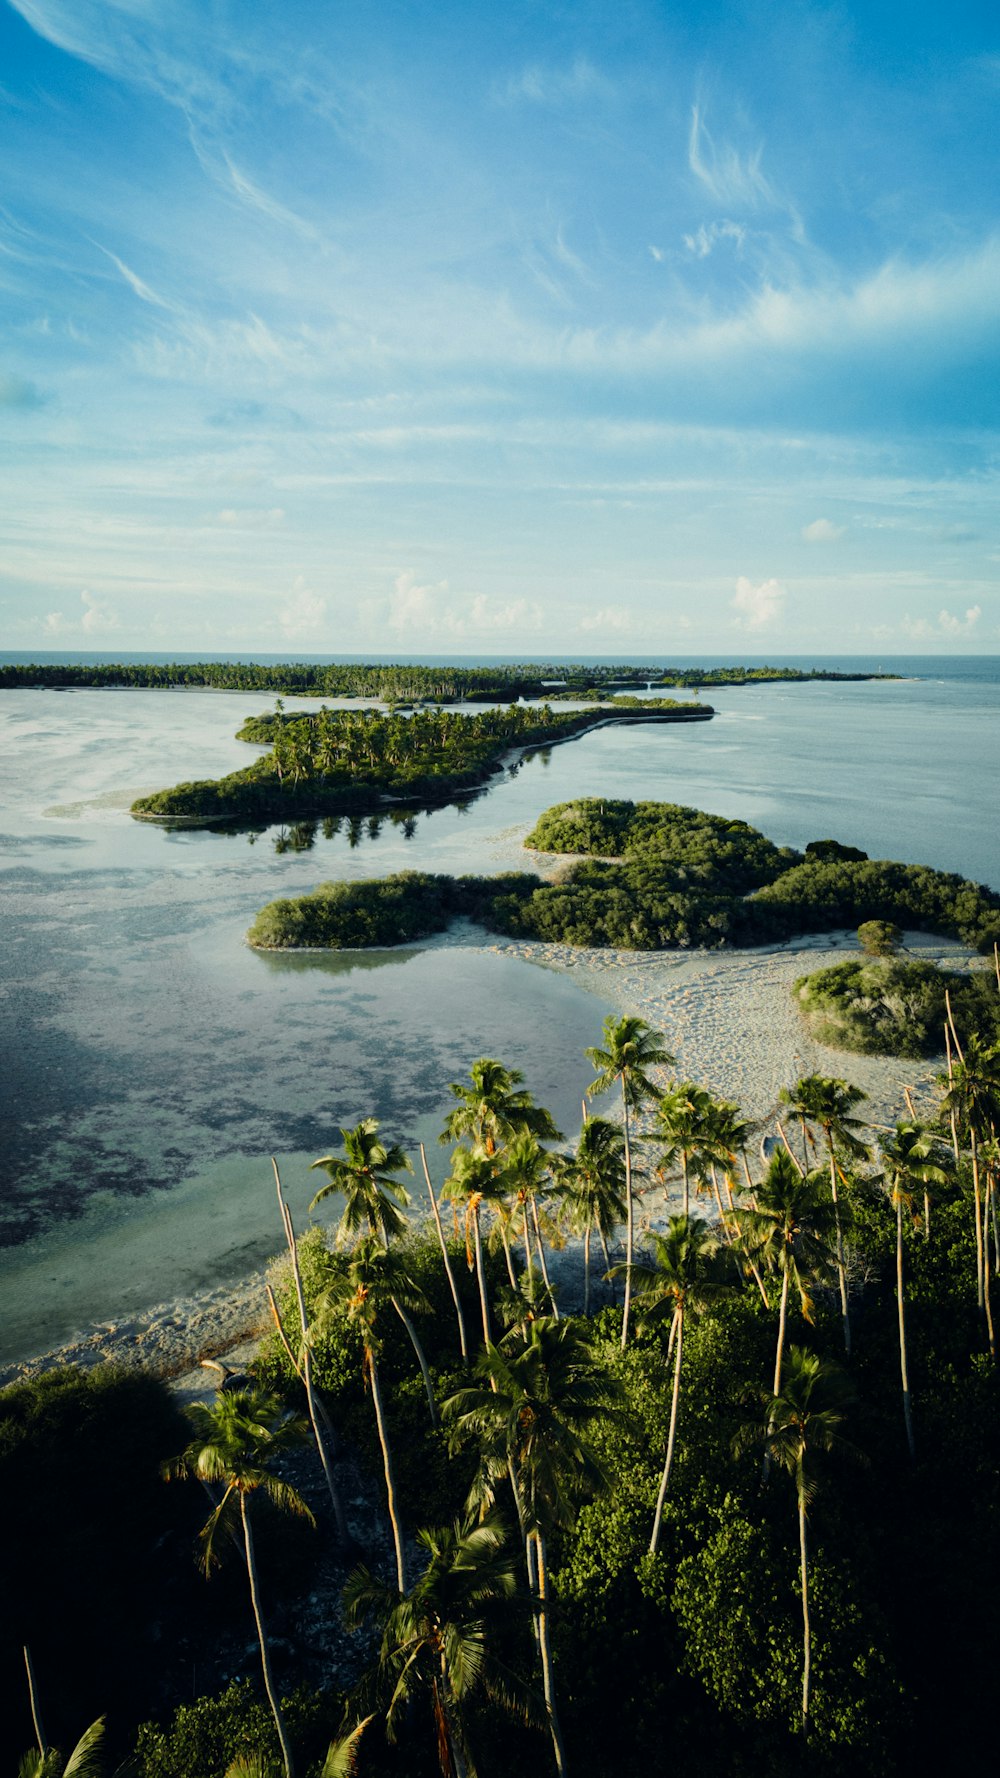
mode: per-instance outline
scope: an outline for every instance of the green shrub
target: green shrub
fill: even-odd
[[[178,1708],[167,1728],[148,1721],[139,1727],[134,1759],[135,1778],[222,1778],[232,1760],[259,1752],[274,1760],[280,1770],[280,1749],[271,1710],[246,1681],[233,1681],[216,1697],[203,1696]],[[329,1741],[338,1731],[342,1705],[338,1699],[299,1688],[281,1703],[291,1740],[300,1759],[311,1762],[320,1759]]]
[[[1000,1001],[992,979],[984,972],[971,976],[949,972],[921,960],[889,961],[851,959],[797,979],[792,993],[812,1036],[825,1044],[854,1052],[919,1058],[941,1053],[946,1012],[945,995],[949,991],[953,1008],[964,1029],[976,1030],[989,1041],[1000,1034]]]

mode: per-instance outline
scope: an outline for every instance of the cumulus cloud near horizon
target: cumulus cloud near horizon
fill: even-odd
[[[763,629],[780,619],[783,614],[787,598],[787,590],[775,577],[755,585],[745,576],[739,576],[736,585],[736,592],[731,602],[731,608],[737,612],[737,627],[753,630]]]
[[[500,603],[481,593],[465,598],[451,593],[448,581],[420,584],[413,572],[405,571],[396,578],[388,604],[387,625],[394,634],[418,641],[423,637],[451,636],[474,637],[492,633],[538,629],[543,618],[538,604],[521,597]]]

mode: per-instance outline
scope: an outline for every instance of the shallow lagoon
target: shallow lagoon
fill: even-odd
[[[917,683],[748,687],[710,694],[720,714],[710,725],[604,730],[531,759],[465,808],[417,815],[411,833],[390,823],[318,839],[309,852],[275,851],[276,834],[167,833],[127,817],[132,797],[170,782],[229,771],[250,757],[233,732],[267,700],[236,693],[121,691],[3,694],[0,739],[8,765],[0,849],[5,934],[3,1196],[6,1357],[51,1345],[83,1323],[240,1274],[276,1245],[268,1155],[282,1158],[294,1207],[301,1214],[312,1191],[307,1161],[330,1147],[338,1126],[375,1111],[398,1139],[433,1138],[448,1104],[443,1087],[482,1052],[516,1063],[569,1131],[589,1072],[579,1052],[598,1037],[604,1005],[564,976],[516,960],[452,947],[354,958],[258,958],[242,942],[253,912],[273,896],[299,894],[325,878],[414,868],[492,871],[519,865],[519,840],[546,805],[581,794],[665,798],[748,819],[787,844],[832,835],[880,855],[936,864],[1000,886],[999,840],[983,801],[1000,767],[1000,684]]]

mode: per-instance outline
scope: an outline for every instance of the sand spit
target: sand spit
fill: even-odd
[[[903,1088],[910,1087],[918,1112],[930,1112],[936,1098],[935,1076],[943,1063],[856,1056],[818,1044],[807,1035],[794,1007],[791,990],[797,977],[859,953],[854,932],[835,932],[769,949],[659,953],[579,949],[567,945],[498,939],[483,929],[463,921],[420,949],[468,948],[516,957],[547,969],[568,972],[611,1011],[639,1015],[663,1035],[677,1062],[663,1077],[689,1078],[738,1103],[751,1118],[766,1118],[776,1104],[780,1088],[811,1072],[848,1078],[868,1095],[867,1116],[875,1123],[892,1124],[906,1112]],[[211,1374],[198,1368],[201,1358],[239,1353],[269,1325],[263,1271],[236,1284],[158,1304],[141,1314],[91,1325],[58,1349],[0,1370],[1,1385],[61,1364],[89,1366],[112,1362],[174,1379],[187,1396],[211,1388]],[[966,947],[907,933],[906,950],[956,969],[982,965]],[[558,1259],[562,1298],[569,1307],[579,1288],[579,1260],[570,1247]],[[674,1193],[656,1190],[643,1198],[640,1222],[654,1225],[675,1208]]]

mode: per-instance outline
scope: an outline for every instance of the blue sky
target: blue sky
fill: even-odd
[[[4,454],[0,632],[5,648],[409,653],[1000,652],[997,408],[1000,385],[1000,17],[994,4],[645,4],[382,0],[0,0],[3,192],[0,196],[0,448]]]

